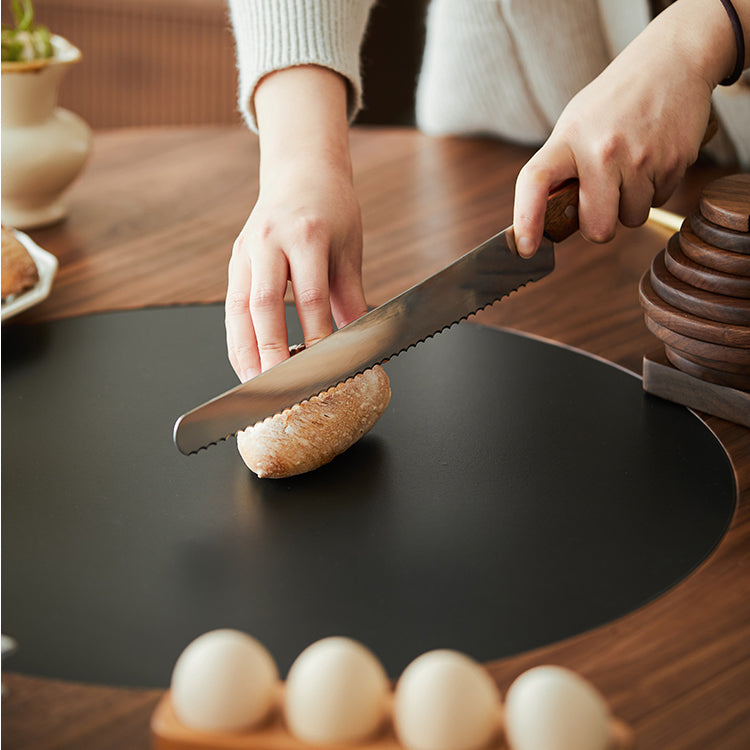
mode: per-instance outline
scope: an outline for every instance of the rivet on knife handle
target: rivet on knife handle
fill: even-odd
[[[564,182],[553,190],[548,198],[544,224],[544,234],[554,242],[561,242],[579,229],[578,209],[579,193],[579,181],[573,178]]]

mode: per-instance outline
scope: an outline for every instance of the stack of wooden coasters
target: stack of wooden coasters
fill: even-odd
[[[644,357],[643,384],[646,391],[685,405],[750,427],[750,174],[740,174],[718,179],[703,189],[699,207],[683,223],[681,229],[670,238],[665,249],[656,256],[640,282],[640,300],[647,327],[664,345],[664,357]]]

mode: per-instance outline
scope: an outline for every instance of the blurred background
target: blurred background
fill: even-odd
[[[94,129],[129,126],[197,124],[229,124],[242,122],[237,107],[237,79],[234,42],[226,0],[34,0],[35,20],[80,47],[84,62],[69,71],[61,91],[60,105],[79,114]],[[379,0],[373,9],[362,54],[362,69],[367,102],[357,121],[361,123],[411,125],[414,120],[414,92],[423,46],[425,13],[428,0]],[[10,22],[8,1],[2,0],[2,21]]]
[[[166,125],[241,124],[237,103],[237,77],[234,40],[226,0],[34,0],[36,21],[75,44],[83,52],[83,64],[73,66],[61,89],[60,105],[80,115],[94,129],[135,126]],[[378,0],[373,7],[362,52],[362,74],[366,101],[355,122],[362,124],[413,126],[415,122],[415,90],[424,47],[426,13],[430,0]],[[737,85],[727,88],[719,87],[714,94],[714,105],[719,121],[719,132],[705,151],[717,162],[750,167],[750,70]],[[647,0],[652,17],[675,0]],[[10,21],[9,2],[2,0],[2,21]],[[621,0],[598,0],[602,4],[616,8]]]

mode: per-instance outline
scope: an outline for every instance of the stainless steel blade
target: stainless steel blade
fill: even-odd
[[[321,392],[391,358],[462,320],[515,290],[550,273],[554,267],[553,243],[545,239],[537,253],[531,259],[522,259],[514,250],[511,227],[488,240],[432,276],[300,353],[248,381],[188,412],[176,421],[173,440],[181,452],[189,454],[229,437],[241,430]]]

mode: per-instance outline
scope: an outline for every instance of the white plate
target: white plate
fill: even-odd
[[[3,321],[41,302],[49,295],[58,266],[57,258],[37,245],[32,239],[25,234],[16,230],[11,230],[28,251],[37,266],[39,276],[39,280],[35,286],[23,293],[10,298],[2,303],[1,314],[1,320]]]

